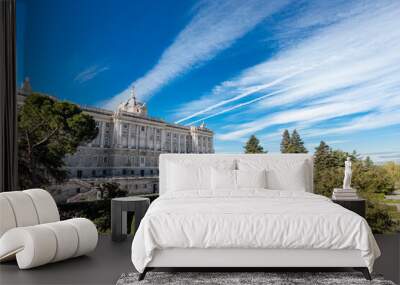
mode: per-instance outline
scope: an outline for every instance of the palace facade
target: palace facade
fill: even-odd
[[[117,110],[113,111],[90,107],[81,106],[82,110],[92,116],[95,120],[99,131],[97,137],[89,144],[80,146],[75,154],[66,157],[65,161],[70,179],[61,185],[55,185],[51,187],[58,200],[63,200],[77,194],[91,190],[102,183],[113,181],[119,183],[121,187],[131,194],[148,193],[158,193],[158,162],[160,153],[213,153],[213,132],[204,126],[185,126],[167,122],[163,120],[148,116],[147,105],[137,101],[133,88],[131,98],[118,106]],[[22,105],[24,99],[31,91],[30,82],[26,80],[18,95],[18,102]]]

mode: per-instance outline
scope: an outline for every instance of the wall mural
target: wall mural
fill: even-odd
[[[344,163],[349,156],[352,163],[352,185],[360,195],[368,200],[367,219],[375,232],[390,232],[400,228],[400,52],[400,4],[395,1],[381,1],[377,3],[361,1],[264,1],[260,0],[242,1],[127,1],[85,0],[79,1],[45,0],[29,1],[21,0],[17,2],[17,44],[19,131],[19,187],[23,189],[37,187],[47,189],[56,200],[64,218],[77,215],[90,217],[102,231],[109,231],[109,199],[119,196],[140,195],[156,198],[158,191],[158,158],[161,153],[278,153],[313,153],[315,158],[314,181],[315,192],[330,197],[334,188],[342,187]]]

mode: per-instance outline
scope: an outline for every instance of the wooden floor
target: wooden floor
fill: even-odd
[[[0,265],[0,285],[28,284],[115,284],[122,273],[135,271],[130,258],[132,238],[120,243],[112,242],[110,236],[100,236],[97,249],[92,253],[88,255],[28,270],[19,270],[15,262],[4,263]],[[393,281],[397,284],[400,284],[400,233],[396,236],[376,235],[376,239],[382,252],[383,256],[376,261],[375,268],[375,272],[383,274],[385,278]]]

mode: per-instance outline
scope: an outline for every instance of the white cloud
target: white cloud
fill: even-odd
[[[185,112],[183,120],[195,118],[199,121],[218,116],[245,106],[252,111],[254,116],[249,116],[246,123],[242,120],[225,132],[218,134],[217,138],[224,140],[236,140],[253,133],[284,124],[303,124],[309,126],[305,129],[305,135],[314,133],[319,135],[362,130],[400,124],[400,28],[400,1],[370,1],[355,6],[350,10],[346,10],[332,22],[327,23],[314,10],[315,19],[309,18],[312,13],[305,13],[308,17],[307,21],[296,20],[294,24],[299,27],[321,25],[311,36],[300,40],[297,44],[284,48],[274,57],[244,71],[238,76],[217,86],[210,95],[202,97],[201,101],[209,104],[194,108],[196,102],[190,102],[182,107],[183,111],[191,109],[193,113]],[[344,117],[350,115],[350,122],[346,124],[328,126],[313,132],[313,125]],[[232,104],[246,96],[239,96],[254,91],[257,98],[244,102]]]
[[[400,110],[398,108],[385,112],[376,112],[358,117],[348,122],[334,127],[319,129],[315,128],[306,130],[304,130],[303,135],[305,137],[318,137],[327,135],[338,134],[346,134],[355,132],[385,127],[396,125],[400,125]]]
[[[247,90],[231,98],[216,102],[210,106],[209,106],[202,110],[196,112],[176,121],[177,124],[182,122],[206,113],[225,105],[249,96],[262,91],[266,89],[274,86],[304,71],[301,70],[296,72],[284,75],[281,77],[271,82],[253,87],[246,88]],[[200,103],[197,101],[190,103],[182,108],[185,109],[193,109],[194,105]],[[252,103],[271,95],[269,94],[261,97],[256,100],[251,102]],[[205,118],[200,119],[198,121],[210,118],[216,115],[214,114],[213,116],[209,116]],[[278,93],[282,92],[280,89]],[[226,112],[222,112],[221,114]],[[231,108],[228,109],[232,110]],[[218,91],[215,92],[218,93]]]
[[[227,48],[244,35],[255,27],[259,23],[267,17],[285,5],[287,1],[275,1],[253,0],[244,1],[238,0],[214,1],[201,1],[194,16],[187,26],[179,33],[171,45],[164,51],[156,65],[142,77],[131,84],[136,86],[138,97],[142,100],[148,99],[152,94],[180,75],[215,57],[221,51]],[[110,109],[114,109],[119,103],[125,100],[129,97],[129,92],[130,86],[127,89],[106,102],[103,107]]]
[[[382,164],[386,162],[392,161],[398,163],[400,163],[400,151],[386,151],[384,152],[362,153],[359,155],[363,158],[370,157],[374,162],[378,164]]]
[[[101,73],[109,69],[109,67],[105,66],[93,65],[80,72],[74,79],[74,81],[79,83],[81,84],[93,79]]]
[[[269,93],[251,100],[232,106],[211,114],[207,116],[201,118],[190,122],[191,123],[187,123],[187,125],[194,125],[199,122],[221,115],[246,106],[265,99],[265,98],[273,96],[277,94],[279,94],[289,90],[290,89],[285,89]],[[179,122],[185,121],[198,115],[217,108],[223,105],[227,104],[228,99],[219,103],[212,105],[212,106],[188,116],[183,119],[177,121],[176,123],[181,123]],[[242,98],[246,97],[251,94],[248,92],[237,96],[242,96]]]

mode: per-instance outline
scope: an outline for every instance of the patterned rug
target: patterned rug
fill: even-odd
[[[118,285],[135,285],[158,284],[156,285],[170,284],[174,285],[197,284],[230,285],[235,284],[240,285],[244,284],[291,285],[303,284],[346,285],[360,284],[377,285],[396,285],[391,281],[385,280],[380,276],[374,276],[372,281],[366,280],[361,273],[357,272],[268,272],[148,272],[144,280],[138,281],[138,273],[133,273],[123,274],[116,283]]]

